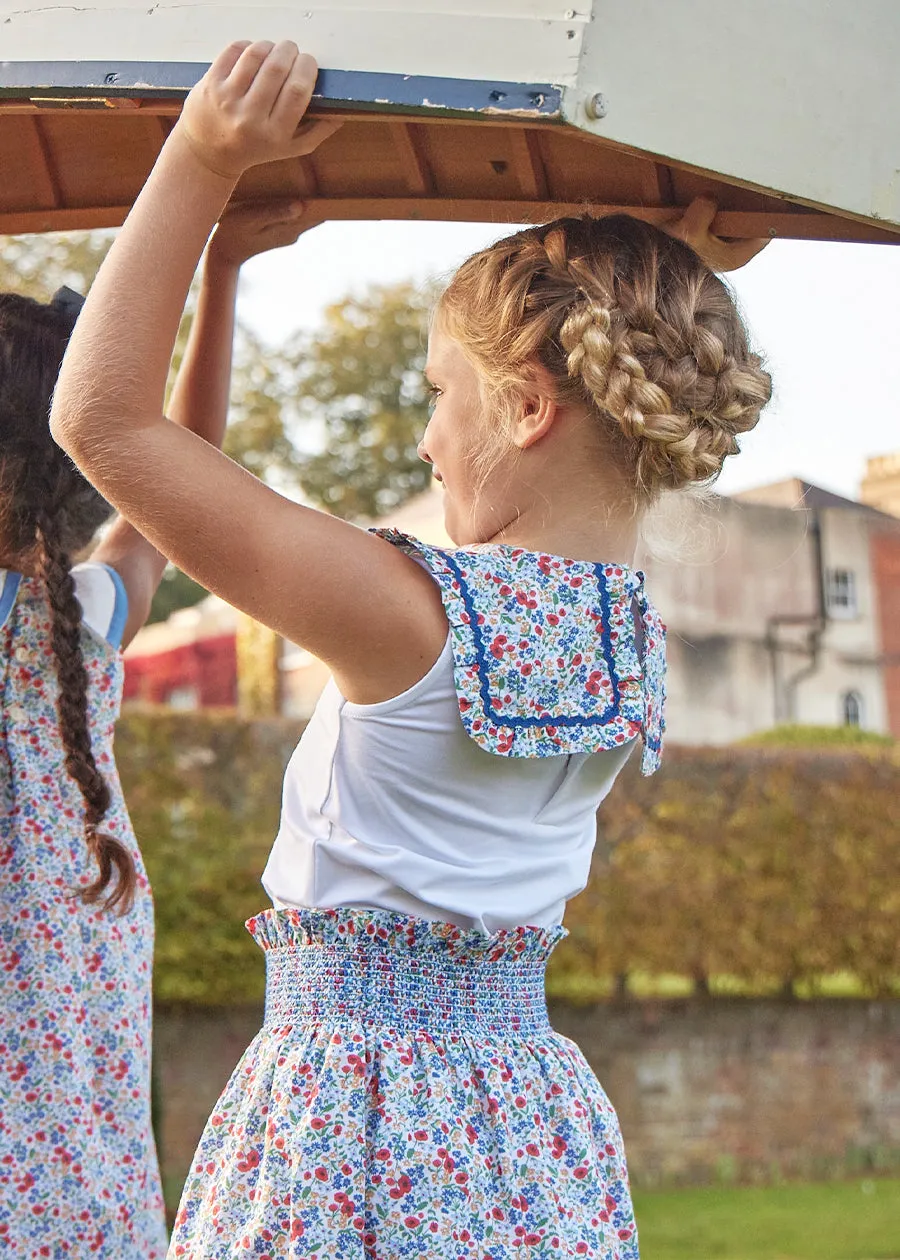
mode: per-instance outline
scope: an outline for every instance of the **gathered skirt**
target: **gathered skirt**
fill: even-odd
[[[240,1257],[345,1260],[504,1260],[577,1256],[603,1260],[638,1260],[637,1238],[620,1129],[613,1108],[576,1045],[551,1029],[544,994],[545,963],[564,929],[517,928],[490,935],[378,910],[268,910],[247,924],[267,958],[266,1021],[235,1070],[204,1131],[182,1197],[169,1250],[170,1260],[222,1260]]]

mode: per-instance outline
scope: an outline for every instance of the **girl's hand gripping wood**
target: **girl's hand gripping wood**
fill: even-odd
[[[714,234],[710,229],[718,210],[717,203],[712,197],[697,197],[676,219],[659,225],[664,231],[689,245],[712,271],[723,272],[734,270],[746,264],[769,243],[769,238],[725,239]]]
[[[223,51],[188,96],[177,126],[197,158],[209,171],[235,181],[249,166],[309,154],[340,125],[333,120],[300,124],[311,100],[318,69],[314,58],[300,53],[294,43],[261,41],[255,43],[235,42]]]

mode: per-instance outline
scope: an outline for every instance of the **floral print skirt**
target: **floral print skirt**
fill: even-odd
[[[170,1260],[220,1260],[243,1257],[337,1260],[465,1260],[585,1256],[600,1260],[637,1260],[638,1249],[621,1136],[615,1112],[578,1049],[549,1025],[544,995],[545,962],[564,929],[518,928],[489,935],[379,910],[268,910],[247,923],[267,959],[266,1022],[232,1075],[203,1134],[182,1198],[169,1251]]]

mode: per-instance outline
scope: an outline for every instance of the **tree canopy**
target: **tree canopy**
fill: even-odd
[[[429,314],[435,295],[434,287],[407,283],[371,288],[326,308],[320,328],[295,334],[272,348],[239,319],[235,340],[230,416],[225,448],[231,457],[283,492],[349,520],[376,519],[428,487],[431,469],[417,457],[417,446],[428,418],[428,391],[424,376]],[[46,301],[63,284],[86,293],[111,243],[113,232],[91,232],[5,237],[0,262],[0,286]],[[169,570],[150,618],[161,619],[202,597],[202,587]],[[195,308],[191,291],[173,357],[173,372],[179,366]]]

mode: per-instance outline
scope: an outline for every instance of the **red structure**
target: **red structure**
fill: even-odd
[[[231,632],[199,639],[150,654],[131,653],[126,657],[124,695],[125,700],[172,705],[173,707],[198,708],[233,706],[237,703],[237,663],[235,634]]]

